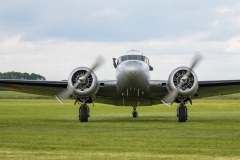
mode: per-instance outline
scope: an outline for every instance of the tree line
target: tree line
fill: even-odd
[[[11,71],[13,72],[9,72],[1,73],[0,71],[0,79],[15,79],[30,80],[46,80],[44,76],[38,74],[32,73],[31,74],[25,73],[17,72]]]

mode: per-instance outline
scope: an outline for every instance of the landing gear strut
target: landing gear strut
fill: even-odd
[[[88,122],[88,117],[90,117],[90,110],[89,106],[85,103],[81,104],[81,106],[79,108],[79,121],[82,122]]]
[[[188,116],[187,105],[186,107],[185,103],[180,103],[178,107],[177,108],[177,113],[178,121],[181,122],[186,122]]]
[[[138,112],[136,111],[137,107],[138,106],[133,106],[133,113],[132,111],[133,118],[137,118],[138,116]]]

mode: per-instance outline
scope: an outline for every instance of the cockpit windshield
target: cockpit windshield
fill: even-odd
[[[117,61],[117,65],[124,61],[129,60],[137,60],[142,61],[148,64],[149,64],[149,62],[148,58],[144,57],[146,56],[140,55],[127,55],[119,57]]]

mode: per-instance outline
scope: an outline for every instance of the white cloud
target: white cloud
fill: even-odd
[[[233,37],[233,38],[227,41],[228,45],[228,46],[225,50],[225,52],[238,53],[240,54],[240,36],[236,36],[238,37]]]
[[[215,20],[213,26],[216,27],[218,26],[218,20]]]
[[[220,7],[216,10],[223,13],[228,12],[233,12],[231,9],[225,6],[221,7]]]
[[[102,54],[108,60],[107,64],[101,69],[97,71],[99,79],[115,79],[115,71],[112,64],[112,57],[119,57],[127,51],[134,49],[141,51],[149,58],[154,70],[152,73],[152,79],[167,79],[171,71],[177,67],[184,65],[188,66],[191,60],[192,54],[196,51],[200,51],[205,55],[205,59],[201,65],[196,69],[200,79],[235,79],[240,78],[237,68],[239,68],[238,63],[239,58],[240,20],[240,3],[237,1],[219,1],[215,2],[205,1],[198,2],[184,1],[125,1],[69,1],[71,2],[58,1],[57,6],[55,1],[27,1],[22,1],[0,2],[0,72],[12,71],[33,72],[44,75],[49,80],[59,80],[66,79],[71,71],[75,68],[81,66],[90,66],[97,54]]]
[[[21,41],[21,36],[18,35],[1,40],[0,45],[2,49],[0,56],[0,64],[1,72],[11,71],[32,72],[44,75],[49,80],[59,80],[66,79],[71,71],[75,68],[81,66],[85,66],[90,67],[95,58],[98,54],[102,54],[107,60],[107,64],[97,71],[98,79],[115,79],[115,70],[112,64],[112,58],[121,56],[127,51],[131,49],[136,49],[142,51],[150,60],[151,65],[155,68],[152,74],[152,79],[167,79],[172,70],[180,66],[189,66],[194,51],[201,51],[205,56],[205,62],[198,68],[200,79],[238,79],[238,70],[232,71],[231,74],[222,76],[222,71],[230,69],[225,68],[234,68],[238,63],[236,59],[237,50],[240,49],[236,38],[225,42],[219,41],[204,41],[201,39],[209,35],[206,33],[197,33],[192,35],[181,37],[174,37],[157,40],[149,40],[137,42],[88,42],[70,41],[58,39],[51,39],[43,41],[37,41],[29,42]]]

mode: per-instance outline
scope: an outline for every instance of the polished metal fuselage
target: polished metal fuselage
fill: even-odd
[[[128,59],[129,57],[122,56],[118,59],[117,64],[113,65],[116,69],[116,80],[108,81],[99,81],[99,85],[100,87],[95,97],[95,101],[100,103],[113,104],[119,106],[149,106],[161,103],[160,99],[168,92],[166,88],[167,80],[150,80],[150,71],[154,69],[149,65],[149,62],[147,58],[143,56],[135,57],[137,59]]]
[[[135,98],[140,97],[145,97],[149,95],[150,94],[149,85],[150,85],[149,81],[150,79],[149,66],[148,64],[142,61],[136,60],[128,60],[119,64],[116,69],[116,76],[117,84],[116,82],[117,92],[117,96],[121,96],[126,98],[135,97]]]

